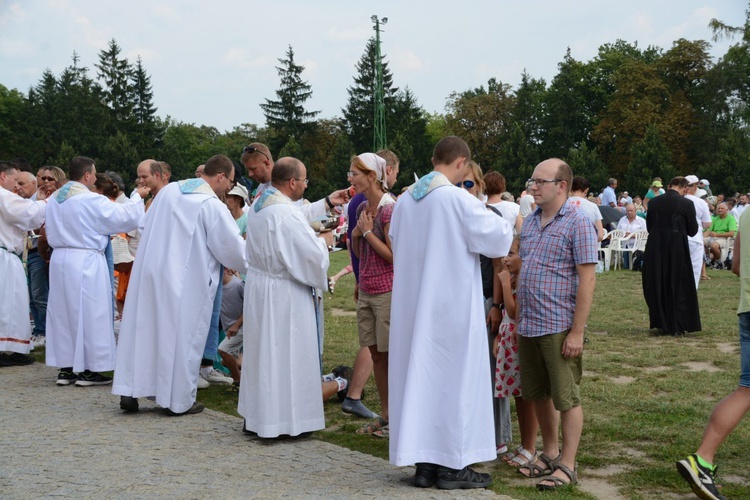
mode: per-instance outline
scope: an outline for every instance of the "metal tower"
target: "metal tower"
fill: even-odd
[[[375,44],[375,76],[374,95],[373,152],[386,148],[387,143],[386,136],[385,111],[384,98],[382,61],[380,45],[380,24],[386,24],[389,19],[385,17],[379,20],[375,14],[371,18],[375,25],[374,29],[376,33]]]

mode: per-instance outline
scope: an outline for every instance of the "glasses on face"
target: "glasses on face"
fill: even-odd
[[[270,162],[270,160],[269,156],[266,153],[259,149],[253,146],[247,146],[243,149],[243,153],[251,154],[256,153],[256,152],[261,154],[267,158]]]
[[[309,182],[309,179],[307,178],[304,179],[292,178],[296,181],[300,182],[304,182],[305,186],[307,186]]]
[[[466,189],[471,189],[475,186],[475,182],[470,180],[466,180],[456,184],[457,187],[462,187]]]
[[[526,187],[529,188],[533,185],[537,187],[537,188],[541,188],[544,184],[549,183],[557,183],[563,181],[560,179],[552,179],[548,180],[544,179],[538,179],[530,178],[532,179],[528,179],[526,183]]]
[[[347,178],[350,179],[356,176],[360,175],[360,172],[350,171],[348,171],[347,174]]]
[[[54,182],[57,180],[53,177],[43,176],[39,178],[43,181]]]

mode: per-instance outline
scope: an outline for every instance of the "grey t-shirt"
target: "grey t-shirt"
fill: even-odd
[[[224,329],[226,329],[239,319],[243,312],[244,282],[235,276],[228,283],[223,285],[222,296],[220,311],[220,317]]]

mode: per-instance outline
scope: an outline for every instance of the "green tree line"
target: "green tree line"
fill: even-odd
[[[518,194],[537,163],[548,156],[564,158],[576,174],[588,177],[595,191],[601,190],[609,177],[619,178],[620,188],[643,195],[652,178],[694,173],[710,180],[715,193],[750,189],[750,8],[743,26],[731,26],[713,19],[709,26],[716,40],[725,36],[733,41],[726,53],[715,62],[709,54],[709,41],[678,39],[667,49],[619,40],[602,45],[590,61],[578,61],[567,49],[550,83],[524,72],[515,88],[494,78],[475,88],[455,91],[447,97],[444,113],[426,113],[409,87],[397,87],[385,54],[382,58],[388,145],[402,159],[400,185],[412,183],[414,173],[421,175],[430,170],[431,147],[442,135],[453,134],[465,137],[483,170],[498,170],[506,176],[510,192]],[[129,62],[114,39],[101,51],[92,71],[82,65],[74,52],[71,64],[57,76],[47,69],[26,93],[0,85],[0,158],[26,157],[34,165],[65,165],[77,153],[95,158],[99,168],[119,171],[127,181],[133,181],[138,160],[153,157],[171,164],[175,178],[190,177],[196,166],[218,152],[239,160],[243,146],[256,140],[268,144],[275,156],[294,155],[307,164],[310,185],[307,196],[314,199],[344,185],[351,155],[372,150],[373,139],[375,43],[370,38],[358,63],[340,116],[320,117],[319,112],[305,107],[314,90],[304,79],[304,67],[296,63],[291,45],[277,65],[280,84],[276,94],[259,103],[267,122],[262,125],[243,123],[224,133],[212,126],[186,123],[159,117],[150,78],[140,58]]]

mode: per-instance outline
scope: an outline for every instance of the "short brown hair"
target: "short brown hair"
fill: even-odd
[[[204,173],[205,176],[212,177],[220,173],[224,173],[228,178],[234,170],[234,165],[230,159],[227,156],[219,154],[211,157],[205,162]]]
[[[398,156],[392,151],[387,149],[383,149],[376,152],[375,154],[386,160],[386,166],[394,166],[400,163]]]
[[[507,186],[505,177],[497,171],[490,171],[485,174],[483,179],[486,186],[485,194],[488,196],[496,195],[497,194],[501,194],[506,191]]]
[[[93,159],[82,156],[77,156],[70,161],[68,169],[70,181],[80,181],[87,172],[93,172],[95,164]]]
[[[241,162],[244,164],[252,155],[257,154],[265,154],[267,158],[271,161],[271,154],[269,149],[264,143],[254,142],[249,144],[243,150],[241,158]],[[245,151],[249,148],[255,148],[252,152]]]
[[[471,152],[469,146],[462,138],[455,136],[447,136],[439,141],[436,145],[433,151],[433,163],[436,165],[447,165],[452,163],[458,158],[463,157],[467,160],[471,160]]]
[[[681,176],[676,176],[670,180],[669,185],[668,183],[668,188],[674,187],[678,187],[683,188],[687,187],[689,184],[688,180],[685,177]]]

